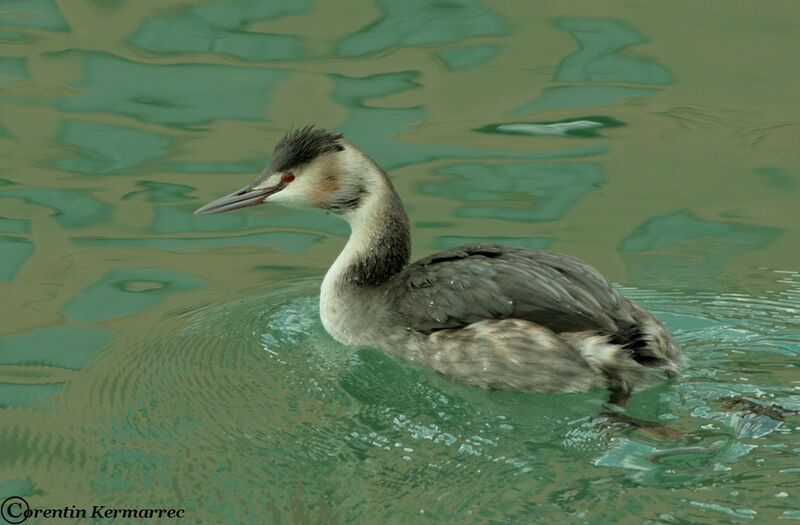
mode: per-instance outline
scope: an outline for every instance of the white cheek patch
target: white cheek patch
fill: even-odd
[[[281,174],[273,174],[263,181],[253,186],[253,189],[265,189],[274,187],[280,184],[281,178]]]
[[[313,186],[313,182],[308,178],[298,175],[293,182],[286,183],[282,189],[271,195],[266,199],[266,203],[274,203],[289,207],[305,209],[306,208],[313,208],[317,206],[313,199],[309,199],[309,194],[312,193]],[[276,183],[280,183],[280,179],[276,179]]]

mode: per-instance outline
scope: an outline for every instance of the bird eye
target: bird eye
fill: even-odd
[[[295,175],[292,173],[286,173],[282,175],[281,182],[285,184],[291,183],[291,182],[295,180]]]

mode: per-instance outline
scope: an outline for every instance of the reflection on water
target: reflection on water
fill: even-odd
[[[286,76],[286,72],[279,69],[261,69],[216,65],[187,64],[171,67],[141,64],[103,53],[85,53],[79,59],[85,83],[76,86],[80,93],[61,99],[58,105],[61,110],[71,113],[113,113],[144,121],[178,126],[195,125],[217,120],[247,120],[264,118],[263,109],[266,95]],[[75,61],[67,53],[57,61]]]
[[[241,1],[234,2],[210,2],[168,11],[147,19],[125,41],[134,46],[158,54],[181,53],[205,53],[228,54],[254,61],[303,58],[303,43],[301,38],[293,35],[277,34],[246,30],[247,25],[262,20],[308,12],[310,2],[296,0],[263,2],[257,0]]]
[[[639,59],[628,56],[620,56],[620,52],[627,47],[642,43],[647,40],[636,31],[620,20],[610,20],[575,18],[558,20],[556,25],[570,34],[579,44],[579,50],[561,61],[555,76],[556,80],[562,82],[620,82],[644,84],[668,84],[672,82],[672,76],[666,67],[651,60]]]
[[[13,0],[0,3],[0,334],[0,497],[25,496],[33,506],[181,506],[193,520],[217,523],[441,522],[445,523],[618,522],[632,514],[650,523],[796,519],[797,434],[800,403],[800,276],[798,269],[796,114],[785,50],[797,46],[795,6],[773,5],[768,19],[753,5],[719,12],[697,5],[691,17],[673,5],[651,10],[470,0],[326,2],[192,1],[168,8],[157,2]],[[318,319],[318,286],[348,232],[344,224],[324,214],[269,208],[223,216],[193,216],[196,206],[251,181],[286,127],[314,122],[340,130],[389,170],[411,214],[417,256],[475,240],[568,252],[593,263],[670,325],[691,359],[685,377],[637,394],[630,412],[689,433],[675,442],[662,442],[597,420],[604,393],[557,396],[487,392],[460,385],[371,349],[340,347],[325,334]],[[739,396],[766,408],[753,413],[724,400]]]
[[[82,173],[106,174],[121,173],[133,173],[140,164],[165,157],[168,153],[169,139],[152,133],[146,133],[129,128],[87,122],[76,120],[65,120],[57,138],[59,142],[73,146],[81,151],[81,158],[77,159],[70,158],[56,159],[54,163],[57,169]]]
[[[171,312],[158,322],[155,331],[125,333],[103,351],[115,367],[86,367],[87,360],[34,365],[22,352],[28,347],[51,348],[59,338],[93,344],[79,333],[35,334],[11,343],[8,363],[28,372],[15,376],[13,367],[6,367],[10,381],[24,379],[29,390],[4,388],[4,402],[15,410],[42,411],[44,397],[51,396],[47,410],[57,420],[80,410],[82,424],[65,425],[31,450],[28,444],[32,421],[16,420],[4,432],[19,458],[17,483],[33,481],[32,490],[48,483],[30,472],[66,469],[77,462],[90,475],[85,493],[117,505],[154,499],[177,503],[208,519],[256,522],[266,505],[282,516],[292,513],[296,500],[313,510],[330,505],[329,516],[342,520],[373,520],[389,511],[406,521],[422,510],[447,522],[453,516],[528,517],[588,508],[600,501],[634,502],[666,487],[685,498],[698,488],[726,484],[709,505],[757,512],[728,494],[739,489],[762,494],[792,480],[791,472],[782,473],[796,430],[794,422],[725,409],[719,398],[737,393],[765,406],[774,403],[789,409],[800,409],[800,391],[793,368],[800,349],[795,338],[800,324],[800,274],[778,274],[792,285],[791,292],[765,298],[626,289],[628,295],[655,309],[673,327],[693,362],[682,381],[658,386],[638,396],[632,409],[640,416],[663,421],[692,434],[672,444],[597,423],[594,417],[604,394],[552,396],[489,392],[453,383],[433,373],[369,349],[352,349],[334,343],[318,322],[317,278],[293,280],[230,302]],[[116,276],[94,286],[87,293],[163,293],[170,288]],[[47,372],[53,366],[85,370],[80,378]],[[69,383],[71,387],[58,397],[53,383]],[[665,501],[653,504],[655,510],[675,512]],[[777,311],[794,312],[792,317],[775,321]],[[662,310],[683,304],[679,315]],[[692,508],[679,515],[694,516]]]
[[[498,14],[478,0],[464,0],[431,2],[424,0],[379,0],[376,4],[382,15],[378,19],[346,36],[337,46],[338,53],[348,56],[364,56],[395,47],[412,47],[461,41],[472,37],[504,34],[507,26]]]
[[[541,122],[494,124],[478,129],[487,133],[501,133],[543,136],[596,137],[600,136],[598,132],[604,128],[624,126],[625,124],[611,117],[599,116],[590,116],[586,117],[577,117],[555,122]]]
[[[456,211],[456,215],[465,217],[498,218],[506,220],[535,221],[547,221],[559,219],[587,193],[599,186],[605,179],[598,164],[570,163],[549,164],[541,163],[522,163],[505,165],[475,164],[450,165],[438,171],[442,173],[455,175],[461,179],[458,192],[453,196],[452,179],[438,183],[423,184],[421,191],[446,198],[452,196],[466,205]]]

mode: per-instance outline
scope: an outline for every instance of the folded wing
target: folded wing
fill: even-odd
[[[575,258],[559,254],[506,247],[492,244],[476,244],[462,246],[430,256],[407,267],[395,278],[391,292],[395,302],[395,310],[408,328],[427,333],[463,326],[486,319],[524,319],[546,327],[557,333],[589,330],[616,336],[624,341],[626,333],[636,330],[630,305],[599,272]]]

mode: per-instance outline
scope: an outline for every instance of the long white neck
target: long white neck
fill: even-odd
[[[365,193],[358,207],[348,210],[341,215],[350,225],[351,233],[346,245],[326,274],[321,287],[320,310],[323,323],[328,332],[338,339],[349,344],[353,342],[352,334],[343,334],[348,316],[362,316],[362,312],[351,311],[358,305],[353,296],[363,296],[360,292],[373,290],[393,277],[407,265],[410,257],[410,234],[408,220],[399,197],[384,173],[370,161],[362,168],[370,172],[364,172]]]
[[[323,282],[323,287],[335,284],[360,287],[380,285],[402,269],[408,262],[410,254],[410,235],[408,221],[399,198],[386,179],[382,184],[372,186],[357,209],[345,212],[342,216],[350,225],[351,233],[345,246],[327,273]]]

